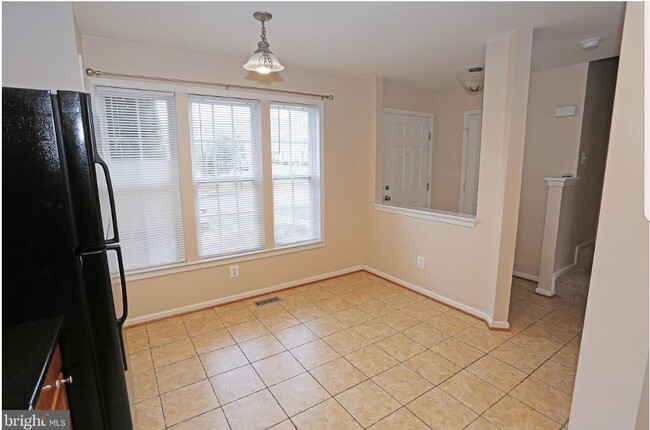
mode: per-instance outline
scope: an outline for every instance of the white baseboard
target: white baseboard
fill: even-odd
[[[223,297],[194,304],[127,319],[125,327],[137,325],[198,310],[253,297],[297,286],[363,270],[389,280],[406,288],[436,300],[453,308],[460,310],[486,322],[488,327],[498,329],[509,329],[509,322],[494,320],[486,313],[451,299],[368,266],[360,265],[344,269],[272,286],[242,293]]]
[[[573,269],[577,264],[574,260],[574,262],[568,265],[553,273],[551,281],[551,287],[550,291],[539,288],[535,291],[552,298],[555,294],[555,289],[556,281],[559,277]]]
[[[536,288],[535,291],[536,293],[549,297],[551,297],[555,295],[556,294],[552,291],[540,288]]]
[[[506,321],[499,321],[493,320],[489,317],[487,323],[489,328],[496,329],[508,330],[509,328],[509,323]]]
[[[508,329],[510,324],[506,321],[495,321],[486,313],[426,289],[368,266],[364,266],[364,270],[389,280],[411,290],[441,302],[451,307],[462,311],[478,318],[486,322],[490,328]]]
[[[576,246],[575,259],[576,260],[577,260],[578,252],[584,248],[588,247],[595,244],[595,239],[591,240],[589,240],[582,243]]]
[[[566,273],[572,269],[577,265],[579,252],[583,249],[588,247],[594,244],[596,240],[590,240],[580,244],[576,246],[574,254],[574,258],[573,262],[566,266],[558,270],[554,274],[554,278],[559,277]]]
[[[553,276],[554,280],[568,272],[574,268],[577,264],[578,263],[574,261],[574,262],[554,272]]]
[[[124,325],[127,327],[165,318],[179,315],[198,310],[215,306],[222,304],[241,300],[296,286],[318,281],[366,269],[365,266],[353,266],[348,268],[302,279],[242,293],[223,297],[194,304],[132,318],[128,318]]]
[[[538,293],[546,295],[550,297],[554,295],[555,287],[556,280],[561,276],[567,273],[571,270],[577,265],[579,252],[584,248],[588,247],[594,244],[596,240],[591,240],[582,243],[576,246],[574,254],[574,261],[568,265],[560,269],[553,273],[552,279],[551,290],[551,295],[542,292],[547,290],[542,290]]]
[[[535,282],[538,282],[540,277],[533,275],[522,272],[517,271],[513,271],[513,275],[517,277]]]

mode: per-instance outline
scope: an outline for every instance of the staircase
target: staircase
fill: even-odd
[[[594,246],[593,244],[579,250],[576,266],[573,269],[556,279],[555,286],[556,295],[578,303],[586,303],[588,293],[593,261]]]

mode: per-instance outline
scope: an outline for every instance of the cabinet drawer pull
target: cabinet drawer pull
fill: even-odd
[[[67,383],[72,385],[73,381],[73,380],[72,376],[67,377],[69,378],[57,380],[54,384],[50,384],[46,385],[42,388],[42,391],[48,391],[55,388],[58,389],[63,385]]]

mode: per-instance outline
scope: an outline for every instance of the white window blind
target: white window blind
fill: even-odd
[[[129,271],[166,265],[186,261],[181,205],[175,105],[174,93],[170,93],[107,87],[96,87],[96,134],[99,154],[108,164],[112,180],[120,239],[124,258],[125,270]],[[103,217],[108,237],[111,237],[110,215],[105,183],[99,180]]]
[[[189,96],[190,112],[192,159],[198,251],[201,258],[241,253],[265,248],[261,204],[261,157],[259,125],[259,105],[257,101],[228,99],[215,97]]]
[[[320,216],[319,135],[319,109],[314,106],[294,105],[272,103],[270,113],[273,192],[274,236],[276,245],[287,245],[321,239]]]

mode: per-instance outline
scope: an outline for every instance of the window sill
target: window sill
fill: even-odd
[[[417,209],[373,203],[373,207],[378,211],[396,214],[410,217],[445,223],[470,228],[475,227],[476,219],[474,216],[456,213],[441,211],[437,211],[429,209]]]
[[[191,271],[204,269],[266,258],[325,247],[323,239],[318,241],[306,242],[301,244],[256,251],[231,256],[227,256],[182,263],[149,269],[138,270],[126,273],[126,282],[153,278]],[[119,276],[115,275],[112,278],[112,283],[119,283]]]

